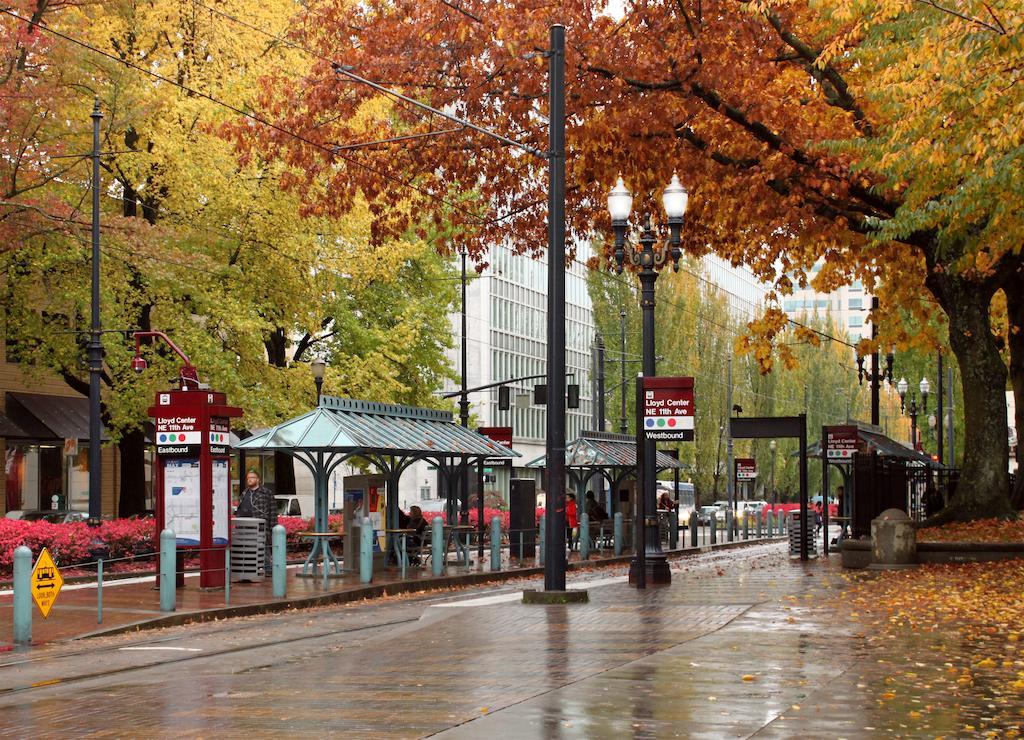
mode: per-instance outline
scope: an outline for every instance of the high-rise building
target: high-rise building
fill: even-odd
[[[500,410],[498,388],[469,393],[472,426],[512,426],[514,449],[523,456],[514,461],[511,476],[536,477],[536,472],[523,466],[545,453],[546,406],[535,402],[535,387],[545,383],[547,342],[547,258],[516,254],[506,245],[493,246],[487,258],[488,266],[479,276],[471,271],[467,291],[467,343],[466,384],[468,388],[530,376],[541,376],[510,383],[511,409]],[[590,426],[591,393],[590,388],[591,359],[590,348],[594,333],[592,308],[586,284],[586,260],[591,256],[589,243],[577,244],[577,258],[566,271],[566,383],[580,385],[580,408],[566,410],[567,442]],[[427,463],[418,463],[403,476],[400,497],[402,507],[439,497],[437,474]],[[461,372],[461,309],[450,315],[455,341],[449,357],[457,375]],[[487,475],[485,490],[507,490],[508,471],[495,466]],[[444,393],[459,391],[459,382],[448,382]]]
[[[792,295],[783,299],[783,310],[793,318],[818,316],[823,319],[831,319],[835,328],[845,330],[851,343],[855,343],[865,337],[870,337],[871,330],[868,315],[871,305],[871,295],[865,291],[860,281],[855,281],[851,284],[840,288],[830,293],[822,293],[809,286],[805,289],[796,288]],[[811,270],[811,277],[815,276],[822,266],[820,261]]]

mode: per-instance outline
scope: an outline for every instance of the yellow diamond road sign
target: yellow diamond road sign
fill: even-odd
[[[32,573],[32,596],[43,617],[46,619],[64,583],[63,579],[48,550],[44,548],[38,558]]]

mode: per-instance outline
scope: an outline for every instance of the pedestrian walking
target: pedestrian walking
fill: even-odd
[[[566,517],[567,538],[569,542],[570,550],[575,550],[578,543],[578,512],[575,494],[569,493],[566,499],[566,507],[565,511]]]

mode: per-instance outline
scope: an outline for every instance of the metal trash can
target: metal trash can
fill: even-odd
[[[801,518],[799,509],[788,512],[789,552],[791,556],[800,556],[800,533],[803,532],[806,539],[808,556],[817,556],[816,547],[816,539],[814,535],[814,525],[805,528],[801,526]],[[814,521],[814,515],[813,511],[809,511],[808,519],[812,522]]]
[[[263,580],[266,566],[265,559],[266,541],[265,522],[264,518],[244,517],[234,517],[231,521],[231,571],[232,581],[258,582]]]

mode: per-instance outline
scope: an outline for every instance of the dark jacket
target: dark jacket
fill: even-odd
[[[261,485],[255,489],[244,488],[235,516],[261,518],[266,521],[266,544],[269,549],[271,545],[272,531],[278,520],[276,502],[272,493],[265,486]]]

